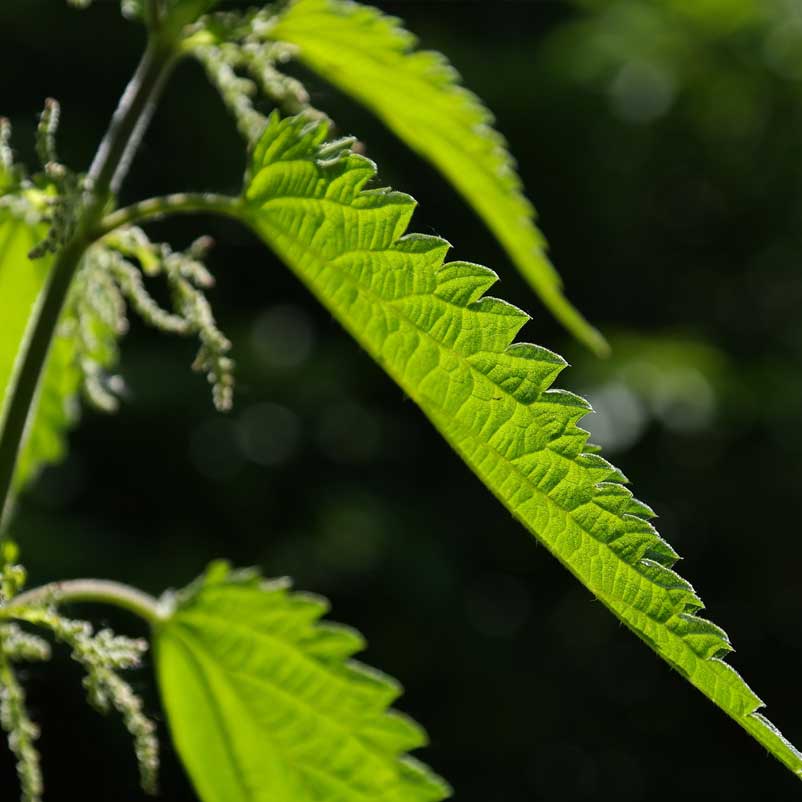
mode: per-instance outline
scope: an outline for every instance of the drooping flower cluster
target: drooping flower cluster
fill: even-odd
[[[117,635],[105,628],[96,633],[88,622],[66,618],[59,613],[53,604],[31,603],[16,600],[25,582],[24,570],[16,563],[16,547],[6,541],[0,554],[0,728],[6,732],[10,749],[16,758],[23,802],[40,802],[43,790],[40,757],[35,744],[40,731],[28,714],[24,690],[14,669],[17,663],[49,660],[51,652],[49,642],[21,628],[20,623],[43,629],[70,648],[73,657],[85,670],[84,686],[90,703],[102,713],[117,711],[134,740],[134,749],[140,769],[142,787],[148,794],[156,791],[159,762],[159,751],[155,725],[144,713],[142,701],[118,672],[139,667],[147,646],[146,641]]]
[[[93,406],[105,411],[116,411],[125,383],[111,371],[118,358],[117,340],[128,330],[127,308],[131,307],[148,323],[163,332],[197,337],[201,345],[192,368],[208,376],[216,408],[228,411],[233,401],[234,363],[228,355],[232,345],[217,326],[206,293],[215,281],[203,262],[213,242],[207,237],[201,237],[183,251],[175,251],[168,244],[151,242],[141,228],[127,227],[110,233],[87,250],[75,278],[59,324],[58,334],[70,342],[70,351],[81,372],[84,394]],[[57,159],[56,138],[60,113],[58,102],[48,99],[38,125],[36,147],[42,170],[29,178],[22,166],[15,163],[10,143],[11,127],[7,120],[0,118],[0,209],[41,233],[41,238],[28,255],[34,260],[59,251],[73,234],[88,190],[84,176],[68,169]],[[168,285],[172,309],[163,309],[146,289],[146,278],[162,276]]]

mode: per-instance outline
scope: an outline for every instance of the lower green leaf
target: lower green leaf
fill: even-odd
[[[329,607],[318,597],[288,591],[287,582],[265,582],[252,572],[231,573],[223,564],[215,564],[203,579],[178,596],[174,612],[157,628],[154,638],[159,682],[172,736],[196,789],[204,802],[352,802],[437,802],[450,795],[447,785],[427,768],[404,754],[426,743],[425,733],[415,723],[389,708],[401,690],[390,678],[348,658],[365,646],[361,637],[351,629],[318,621]]]

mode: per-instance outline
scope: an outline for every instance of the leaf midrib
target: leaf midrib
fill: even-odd
[[[241,764],[233,747],[234,740],[230,734],[225,715],[217,701],[217,697],[209,682],[209,678],[204,667],[205,661],[202,656],[197,654],[197,649],[193,648],[193,644],[182,637],[179,627],[171,627],[163,630],[184,652],[186,659],[195,666],[196,673],[207,692],[207,700],[213,716],[218,723],[221,731],[225,735],[221,739],[230,762],[234,770],[234,775],[245,795],[251,798],[249,785],[247,781]]]

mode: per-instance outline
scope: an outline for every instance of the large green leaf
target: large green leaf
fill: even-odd
[[[403,754],[426,743],[424,732],[413,722],[388,708],[401,691],[395,681],[348,658],[364,647],[361,636],[347,628],[317,621],[328,610],[325,600],[299,593],[289,593],[285,582],[265,583],[251,572],[229,573],[225,565],[215,564],[204,579],[179,597],[175,611],[154,633],[159,682],[173,738],[201,799],[209,802],[436,802],[448,796],[448,787],[421,764]]]
[[[567,300],[562,292],[560,278],[547,257],[545,240],[535,224],[535,211],[522,192],[522,186],[504,139],[493,127],[493,116],[475,95],[460,85],[458,74],[440,53],[415,50],[416,39],[396,19],[368,6],[341,0],[294,0],[269,33],[272,38],[298,45],[300,58],[325,78],[368,106],[407,144],[437,166],[481,216],[552,313],[581,340],[600,354],[608,350],[604,339]]]
[[[417,404],[493,493],[588,589],[672,666],[712,700],[801,778],[802,757],[758,711],[763,704],[723,658],[732,648],[723,630],[696,614],[704,607],[691,586],[670,568],[678,556],[648,522],[654,513],[631,496],[623,475],[587,446],[587,433],[576,424],[590,409],[584,399],[549,387],[566,364],[558,355],[537,346],[512,341],[529,317],[517,308],[484,294],[498,279],[490,269],[464,262],[443,263],[449,245],[440,238],[412,234],[403,236],[416,204],[409,196],[384,189],[363,189],[375,174],[375,164],[335,143],[325,146],[326,125],[273,116],[254,153],[245,198],[247,220]]]

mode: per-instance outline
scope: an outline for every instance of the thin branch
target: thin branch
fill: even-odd
[[[9,604],[0,608],[0,617],[7,615],[12,618],[14,609],[18,608],[49,604],[57,605],[83,602],[109,604],[125,609],[146,620],[149,624],[154,625],[166,618],[166,610],[157,599],[133,587],[109,580],[89,579],[77,579],[51,583],[25,592],[13,598]]]
[[[108,130],[99,147],[88,174],[91,188],[99,194],[114,194],[118,192],[153,114],[157,102],[166,81],[176,62],[177,54],[175,44],[155,35],[150,39],[137,70],[123,93]],[[108,198],[103,198],[104,205]]]
[[[93,238],[98,239],[120,227],[161,219],[170,215],[200,213],[219,215],[242,219],[242,201],[235,197],[212,193],[177,193],[169,195],[151,198],[111,212],[102,219],[93,233]]]
[[[145,11],[145,19],[149,27],[153,30],[157,30],[159,27],[162,20],[163,10],[163,0],[146,0]]]

